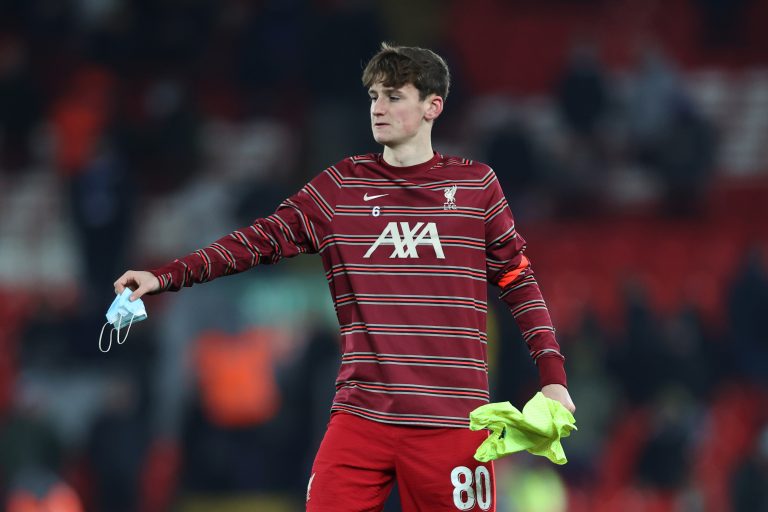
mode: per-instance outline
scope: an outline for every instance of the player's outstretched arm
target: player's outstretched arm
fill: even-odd
[[[576,407],[572,400],[566,387],[560,384],[550,384],[543,386],[541,390],[543,395],[551,399],[559,402],[572,413],[575,413]]]
[[[126,272],[114,282],[114,286],[116,294],[121,294],[125,288],[129,288],[134,291],[130,297],[131,301],[141,298],[144,294],[156,292],[160,290],[160,283],[157,277],[148,271],[136,271],[130,270]]]

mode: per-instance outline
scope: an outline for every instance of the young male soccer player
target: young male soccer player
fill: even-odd
[[[394,481],[398,481],[403,511],[496,510],[493,465],[477,463],[472,455],[488,434],[468,430],[468,412],[488,402],[486,333],[487,281],[499,286],[537,366],[543,394],[575,410],[567,389],[563,360],[546,307],[506,201],[493,171],[486,165],[432,151],[431,127],[442,111],[449,88],[449,71],[443,59],[427,49],[383,45],[363,71],[362,82],[368,88],[373,136],[384,148],[382,153],[350,157],[325,170],[293,196],[283,202],[274,214],[221,238],[209,246],[152,271],[128,271],[115,282],[116,293],[128,287],[135,290],[131,297],[190,286],[302,253],[320,253],[341,328],[341,361],[331,419],[313,466],[307,493],[307,511],[352,512],[381,510]]]

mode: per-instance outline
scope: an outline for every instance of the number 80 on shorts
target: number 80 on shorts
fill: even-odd
[[[454,504],[458,510],[465,511],[473,509],[476,503],[481,510],[490,510],[492,498],[490,473],[487,468],[481,465],[475,469],[474,474],[470,468],[463,466],[459,466],[454,468],[451,473],[451,482],[453,485],[453,498]]]

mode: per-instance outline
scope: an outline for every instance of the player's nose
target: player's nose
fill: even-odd
[[[385,111],[385,105],[381,98],[376,98],[378,99],[373,100],[371,106],[371,115],[378,116],[382,115]]]

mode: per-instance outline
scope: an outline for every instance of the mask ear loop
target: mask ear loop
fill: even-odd
[[[136,314],[133,313],[129,322],[128,327],[124,336],[122,340],[120,338],[120,327],[122,319],[122,316],[118,316],[117,324],[119,328],[110,330],[109,343],[106,349],[102,349],[102,341],[104,330],[110,323],[106,322],[102,327],[99,338],[99,344],[98,342],[99,350],[103,353],[107,353],[111,350],[112,340],[112,335],[116,330],[116,340],[119,345],[121,345],[126,341]]]
[[[99,349],[102,353],[107,353],[110,351],[112,343],[112,334],[113,328],[111,331],[110,329],[109,344],[106,349],[106,350],[102,348],[102,340],[105,327],[111,323],[107,322],[103,325],[103,326],[100,333],[98,345]]]
[[[118,327],[117,331],[117,335],[116,340],[119,345],[121,345],[126,341],[130,331],[133,322],[136,315],[137,314],[133,313],[129,322],[125,335],[122,340],[121,342],[120,337],[120,330]],[[118,326],[120,325],[120,321],[118,321]]]

